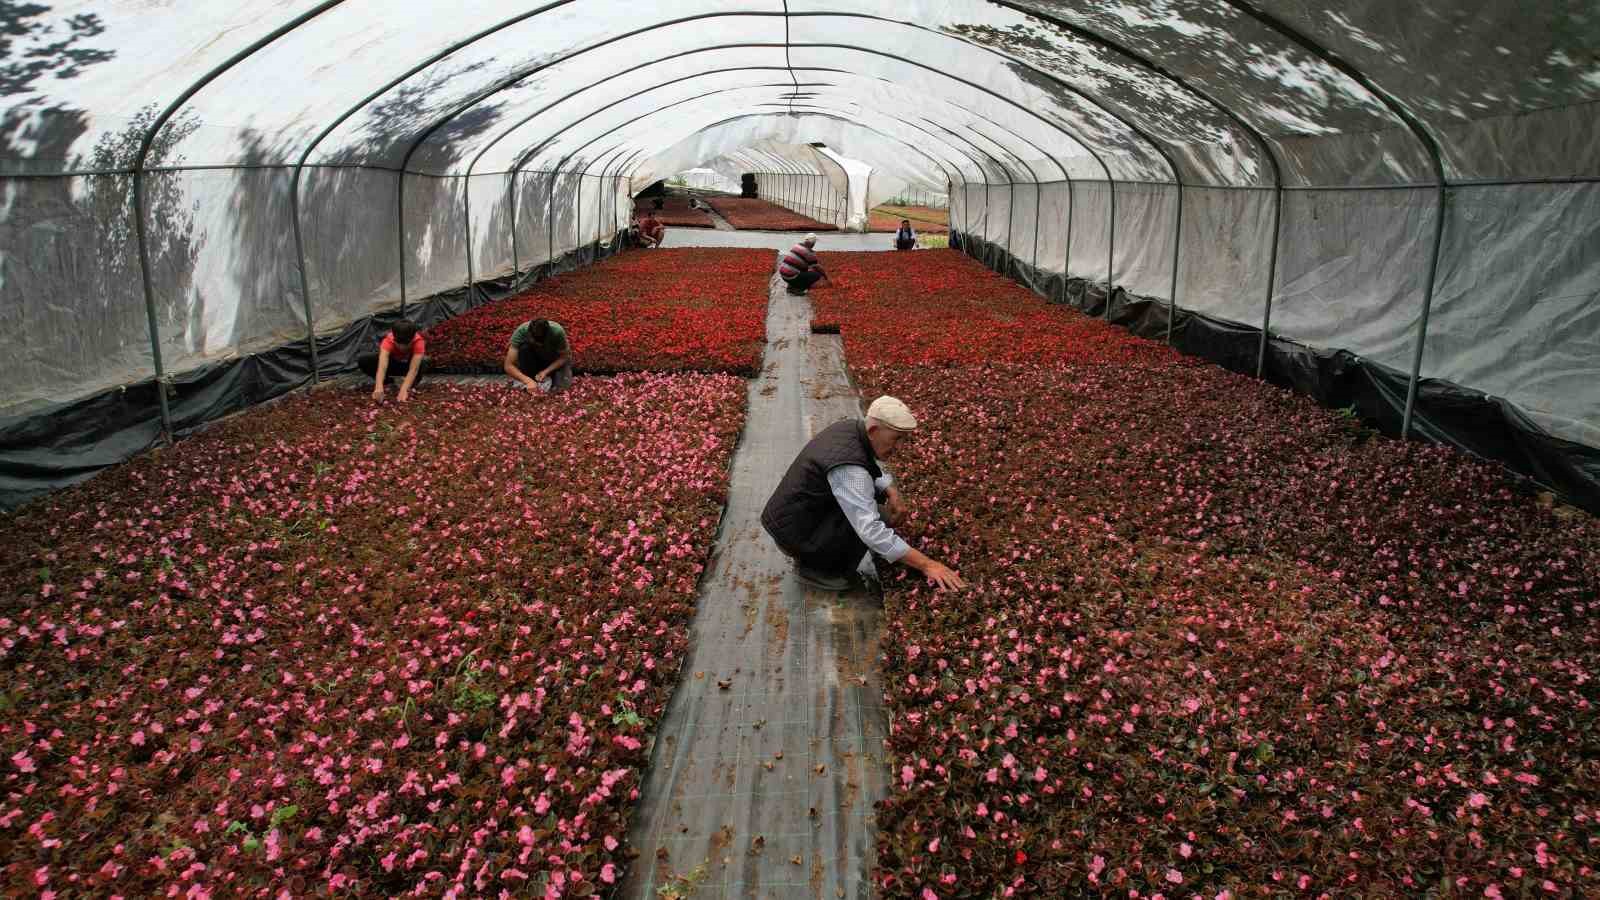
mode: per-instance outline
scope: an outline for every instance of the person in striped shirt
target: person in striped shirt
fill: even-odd
[[[816,234],[807,234],[805,238],[781,257],[777,269],[779,275],[787,285],[787,293],[794,295],[804,295],[810,287],[819,280],[827,277],[813,249],[817,240]]]

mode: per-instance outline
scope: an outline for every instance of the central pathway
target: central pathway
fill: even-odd
[[[729,499],[710,570],[705,578],[691,635],[692,646],[676,690],[659,726],[630,839],[639,853],[620,896],[634,898],[870,898],[874,803],[886,795],[887,773],[882,747],[887,727],[877,666],[881,606],[864,591],[835,595],[802,588],[758,522],[762,507],[792,459],[815,432],[841,417],[861,415],[859,399],[849,383],[839,337],[809,334],[810,306],[806,298],[788,296],[778,282],[771,287],[763,372],[750,386],[748,420],[733,462]]]

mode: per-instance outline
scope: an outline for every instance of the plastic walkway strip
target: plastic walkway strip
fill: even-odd
[[[692,629],[692,646],[676,691],[660,724],[629,840],[639,853],[619,896],[657,900],[663,887],[697,898],[775,897],[870,898],[875,835],[874,803],[886,793],[888,773],[881,746],[888,727],[876,663],[881,625],[879,602],[864,591],[835,595],[804,589],[759,524],[760,512],[777,481],[811,435],[837,419],[861,414],[859,400],[850,386],[838,337],[809,334],[810,303],[789,295],[773,284],[762,376],[751,382],[747,426],[733,461],[728,507]]]

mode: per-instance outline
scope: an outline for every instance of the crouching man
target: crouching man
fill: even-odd
[[[877,460],[890,457],[898,443],[917,427],[916,419],[899,399],[883,395],[871,404],[864,419],[844,419],[820,431],[802,450],[780,482],[762,513],[762,524],[777,546],[795,561],[798,580],[822,590],[841,591],[848,589],[855,569],[868,549],[890,562],[902,562],[919,571],[942,589],[958,589],[965,586],[958,573],[909,546],[890,526],[905,513],[900,494]]]

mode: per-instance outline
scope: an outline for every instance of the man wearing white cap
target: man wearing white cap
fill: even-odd
[[[889,527],[905,513],[900,495],[877,460],[891,456],[898,442],[918,426],[903,401],[884,395],[871,404],[864,419],[844,419],[825,428],[808,443],[788,469],[762,513],[762,524],[781,550],[795,560],[798,579],[823,590],[844,591],[851,585],[850,577],[868,549],[890,562],[904,562],[944,589],[957,589],[965,586],[956,572],[912,548]]]
[[[827,277],[824,272],[813,249],[817,241],[816,235],[812,232],[781,257],[778,266],[777,272],[787,285],[787,293],[794,295],[804,295],[817,280]]]

